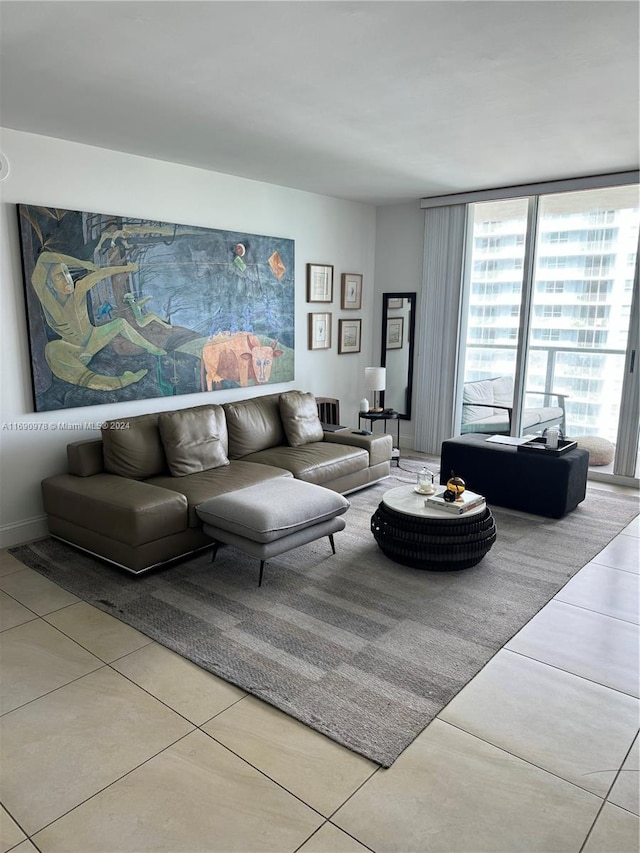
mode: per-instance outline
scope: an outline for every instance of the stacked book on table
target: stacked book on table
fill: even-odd
[[[484,505],[485,501],[485,497],[469,490],[465,490],[454,502],[448,502],[444,500],[443,494],[446,489],[444,488],[435,494],[425,498],[425,507],[436,508],[454,514],[460,515]]]

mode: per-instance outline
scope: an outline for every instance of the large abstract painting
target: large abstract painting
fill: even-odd
[[[42,411],[285,382],[294,379],[294,240],[56,208],[18,205],[34,394],[35,411]]]

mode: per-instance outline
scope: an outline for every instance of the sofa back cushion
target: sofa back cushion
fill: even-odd
[[[486,406],[492,407],[494,401],[493,380],[487,379],[464,383],[463,393],[462,424],[480,420],[484,420],[493,415],[493,409]]]
[[[324,433],[319,417],[314,394],[297,391],[290,391],[280,395],[279,406],[284,430],[289,446],[296,447],[315,442],[322,441]]]
[[[514,380],[512,376],[502,376],[492,380],[493,386],[494,404],[502,406],[512,407],[514,394]],[[498,409],[494,414],[505,414]]]
[[[275,446],[287,444],[280,413],[278,393],[222,405],[226,416],[229,446],[229,458],[236,459]]]
[[[158,416],[158,426],[170,473],[176,478],[228,465],[227,449],[228,443],[225,416],[223,409],[215,405],[204,405],[181,410],[163,413]]]
[[[131,479],[141,480],[166,472],[167,464],[158,426],[158,413],[149,414],[109,421],[104,424],[101,431],[102,435],[105,471]]]

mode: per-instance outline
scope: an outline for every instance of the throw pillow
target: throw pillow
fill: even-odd
[[[279,396],[280,412],[284,429],[289,445],[295,447],[318,441],[322,441],[324,434],[317,410],[316,400],[314,394],[295,391],[289,391]]]
[[[221,425],[219,424],[215,406],[202,406],[164,413],[158,417],[158,426],[171,476],[179,477],[224,466],[229,464],[224,444]]]
[[[166,461],[158,427],[158,413],[153,413],[124,419],[107,421],[102,428],[104,467],[106,472],[130,479],[142,480],[166,472]]]

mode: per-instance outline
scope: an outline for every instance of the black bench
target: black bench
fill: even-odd
[[[445,440],[441,445],[441,483],[445,484],[452,470],[465,481],[468,488],[485,496],[487,503],[554,518],[560,518],[574,509],[585,497],[589,458],[588,452],[578,448],[557,456],[542,452],[518,451],[516,446],[488,442],[486,435],[468,434]]]

